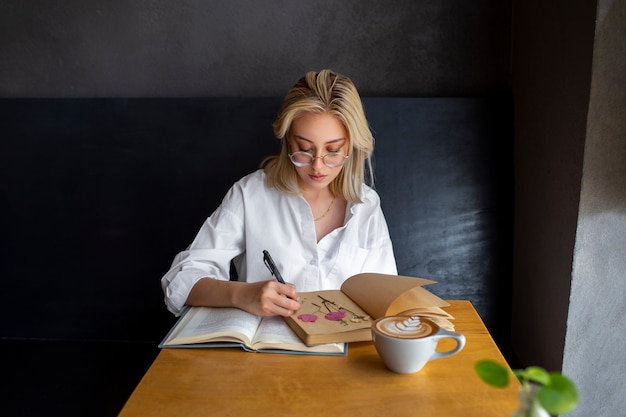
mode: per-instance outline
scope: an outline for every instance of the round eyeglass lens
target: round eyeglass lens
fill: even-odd
[[[295,152],[289,156],[293,164],[299,167],[302,167],[310,165],[313,163],[313,156],[307,153],[303,152]]]
[[[340,153],[329,153],[322,158],[322,159],[325,165],[329,167],[337,167],[343,165],[344,162],[347,157]]]

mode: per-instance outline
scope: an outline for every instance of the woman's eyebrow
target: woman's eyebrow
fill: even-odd
[[[325,145],[339,142],[347,140],[344,138],[338,138],[336,139],[332,139],[328,141],[325,142]],[[296,139],[305,141],[311,143],[313,143],[313,141],[304,137],[297,135],[293,134]]]

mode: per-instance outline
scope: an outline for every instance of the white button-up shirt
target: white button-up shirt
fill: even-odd
[[[264,170],[259,170],[234,183],[215,212],[206,220],[189,248],[176,256],[170,269],[161,281],[168,309],[176,315],[180,314],[191,289],[198,280],[204,277],[228,280],[231,259],[237,268],[239,281],[254,282],[274,279],[263,260],[263,250],[268,250],[285,281],[295,284],[297,290],[301,292],[329,289],[338,289],[347,278],[360,272],[375,272],[396,275],[397,271],[392,244],[378,194],[367,185],[363,185],[362,198],[363,203],[347,205],[344,225],[328,234],[317,242],[314,218],[309,205],[303,197],[288,195],[274,188],[266,187]]]

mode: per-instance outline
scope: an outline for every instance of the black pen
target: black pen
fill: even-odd
[[[283,284],[285,284],[285,282],[282,277],[279,271],[269,253],[267,250],[263,250],[263,259],[265,264],[277,281]]]

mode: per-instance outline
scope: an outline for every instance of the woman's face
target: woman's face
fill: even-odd
[[[338,152],[344,155],[348,155],[349,147],[349,140],[347,131],[338,118],[329,113],[307,113],[293,121],[288,138],[292,154],[296,152],[306,152],[315,158],[311,165],[301,167],[295,166],[298,177],[298,183],[303,192],[323,190],[338,176],[343,166],[329,167],[324,163],[322,157],[329,153]]]

